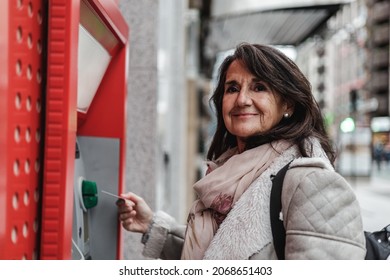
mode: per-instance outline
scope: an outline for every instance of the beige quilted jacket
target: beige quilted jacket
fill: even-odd
[[[328,162],[320,158],[298,158],[292,162],[285,178],[282,197],[283,219],[286,230],[286,242],[285,255],[286,259],[365,259],[365,243],[359,206],[352,188],[339,174],[335,172]],[[218,230],[206,252],[205,259],[277,259],[273,246],[269,214],[269,201],[271,185],[271,175],[276,173],[295,156],[295,151],[287,151],[281,156],[256,180],[252,184],[236,203]],[[152,258],[179,259],[183,242],[185,227],[177,224],[170,216],[163,212],[158,212],[155,216],[155,220],[143,252],[146,257]]]

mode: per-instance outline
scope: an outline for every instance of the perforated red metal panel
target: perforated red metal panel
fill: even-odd
[[[71,259],[73,196],[73,183],[77,119],[76,110],[77,88],[77,62],[79,17],[80,1],[58,0],[49,0],[47,68],[47,84],[46,115],[43,182],[41,248],[40,259]]]
[[[42,76],[43,70],[42,66],[44,11],[44,0],[17,0],[11,1],[5,0],[0,2],[0,143],[0,259],[33,259],[38,258],[38,252],[40,188],[40,175],[42,163],[41,153],[42,129],[41,125],[42,113],[42,91],[43,87]]]

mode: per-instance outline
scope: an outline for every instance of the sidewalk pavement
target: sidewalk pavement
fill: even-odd
[[[354,189],[361,208],[364,229],[370,231],[379,230],[390,224],[390,169],[385,170],[381,170],[381,172],[373,171],[370,177],[346,178]]]
[[[363,190],[368,190],[374,193],[390,197],[390,168],[386,168],[381,170],[382,171],[373,170],[370,177],[355,177],[357,178],[346,177],[346,179],[356,191]]]

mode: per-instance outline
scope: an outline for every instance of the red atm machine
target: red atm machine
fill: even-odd
[[[0,3],[1,34],[0,43],[1,52],[0,107],[0,213],[0,259],[120,259],[122,255],[121,229],[118,220],[114,197],[104,195],[102,191],[118,194],[124,191],[127,72],[128,46],[128,26],[118,7],[118,1],[108,0],[7,0]]]

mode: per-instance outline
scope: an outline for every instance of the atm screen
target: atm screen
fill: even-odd
[[[79,40],[78,63],[78,68],[79,72],[78,81],[77,108],[80,112],[86,113],[94,97],[102,79],[111,60],[111,56],[103,46],[80,24],[79,31]]]
[[[80,14],[79,37],[78,60],[78,83],[77,106],[77,110],[82,113],[87,113],[88,109],[92,102],[111,60],[117,49],[119,42],[117,38],[96,13],[88,1],[80,1]]]

